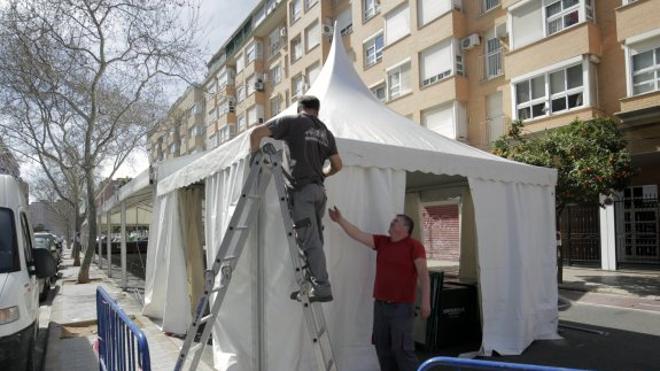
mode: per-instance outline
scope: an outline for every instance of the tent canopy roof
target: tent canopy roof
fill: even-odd
[[[456,175],[510,182],[518,182],[542,185],[554,185],[556,181],[556,170],[536,167],[507,160],[431,131],[391,110],[371,94],[354,69],[351,61],[347,56],[342,42],[333,42],[329,55],[320,73],[307,94],[317,96],[321,102],[320,118],[334,134],[344,163],[349,166],[392,168],[440,174]],[[162,195],[176,189],[201,180],[245,158],[249,151],[249,132],[246,131],[173,174],[158,185],[158,194]],[[294,115],[298,112],[295,102],[277,116]],[[342,40],[335,27],[334,40]]]

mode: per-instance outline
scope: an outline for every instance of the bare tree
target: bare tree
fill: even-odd
[[[165,80],[175,78],[191,79],[200,61],[196,57],[200,52],[194,48],[196,16],[196,5],[192,1],[148,0],[11,0],[0,16],[0,34],[3,40],[0,50],[0,83],[3,87],[3,117],[0,128],[10,147],[21,147],[22,152],[40,163],[52,182],[57,182],[47,168],[56,163],[64,175],[71,169],[79,168],[84,176],[81,183],[84,188],[88,235],[87,248],[78,276],[79,282],[87,282],[97,233],[95,196],[101,167],[108,167],[111,178],[135,147],[142,144],[146,134],[162,114],[162,87]],[[180,17],[184,12],[188,15],[186,23]]]

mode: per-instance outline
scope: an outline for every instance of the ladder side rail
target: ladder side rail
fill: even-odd
[[[315,351],[317,365],[319,369],[325,371],[334,369],[334,362],[333,351],[323,316],[322,308],[317,308],[322,311],[318,314],[314,313],[312,307],[313,303],[310,303],[307,294],[301,295],[303,309],[303,313],[312,345]],[[296,280],[301,289],[301,293],[308,291],[303,289],[303,285],[309,284],[305,278],[304,268],[302,260],[299,256],[300,247],[299,247],[294,228],[294,223],[288,201],[288,196],[284,180],[283,169],[279,166],[273,166],[272,171],[278,193],[284,226],[287,237],[290,256],[294,269]],[[323,336],[327,337],[328,349],[324,349],[322,340]],[[320,318],[321,325],[316,322]]]

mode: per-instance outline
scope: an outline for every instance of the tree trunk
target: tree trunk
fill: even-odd
[[[87,246],[82,263],[79,270],[78,277],[78,283],[84,283],[89,282],[89,270],[95,251],[96,244],[97,226],[94,183],[93,174],[93,168],[86,168],[86,173],[87,193],[86,191],[87,203],[86,214],[88,225],[88,237]]]
[[[75,227],[74,236],[74,242],[73,247],[72,254],[74,261],[74,266],[80,266],[81,264],[80,258],[81,242],[80,237],[81,239],[81,232],[82,218],[78,211],[79,205],[76,205],[74,211],[75,215],[74,220],[75,218],[75,222],[74,229]]]

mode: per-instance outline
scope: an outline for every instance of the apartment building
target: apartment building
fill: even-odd
[[[438,133],[486,150],[513,120],[522,120],[528,132],[533,133],[566,125],[576,118],[586,120],[601,116],[617,117],[629,140],[634,163],[642,170],[614,206],[592,208],[594,240],[584,249],[585,261],[600,262],[603,267],[612,268],[618,262],[660,263],[660,212],[657,201],[657,189],[660,182],[660,64],[660,0],[262,0],[208,63],[208,76],[201,86],[205,96],[205,142],[208,149],[215,148],[241,132],[270,118],[295,101],[314,81],[329,51],[333,24],[337,23],[356,70],[372,93],[392,109]]]
[[[203,90],[199,87],[189,86],[184,93],[171,107],[166,117],[157,124],[148,137],[148,145],[149,161],[153,163],[187,154],[201,152],[206,149],[205,136],[206,132],[205,115],[205,106],[206,102]]]

